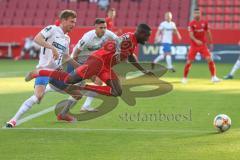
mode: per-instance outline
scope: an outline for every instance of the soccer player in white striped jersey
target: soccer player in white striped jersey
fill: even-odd
[[[89,31],[83,35],[83,36],[78,42],[74,48],[71,57],[76,60],[79,64],[83,64],[93,52],[101,48],[106,41],[111,40],[117,40],[118,36],[112,32],[106,29],[107,25],[105,19],[99,18],[98,17],[95,21],[95,29]],[[94,98],[97,94],[97,93],[91,91],[87,91],[89,92],[85,94],[88,95],[80,111],[85,112],[96,112],[97,110],[91,107],[91,104]],[[73,107],[73,105],[75,105],[77,100],[71,98],[67,100],[70,102],[65,104],[69,105],[64,107],[66,112],[68,112],[69,108]],[[92,79],[93,82],[98,85],[102,85],[102,84],[101,80],[97,77],[95,75]],[[61,82],[59,82],[54,85],[54,86],[60,89],[63,89],[67,86],[61,85]],[[75,70],[74,69],[73,67],[68,67],[72,69],[68,69],[68,73],[70,73]],[[54,82],[57,82],[56,80],[52,79],[51,80],[51,84],[54,84]]]
[[[67,33],[71,31],[75,25],[76,23],[76,12],[71,10],[63,10],[60,14],[60,20],[61,22],[60,26],[58,26],[52,25],[48,26],[39,32],[34,39],[35,42],[41,46],[41,48],[39,58],[39,62],[36,68],[55,69],[59,68],[62,64],[63,58],[69,54],[69,49],[70,39]],[[11,128],[16,126],[17,122],[25,112],[26,112],[35,104],[40,102],[44,95],[49,79],[48,77],[39,77],[35,79],[34,92],[34,94],[22,104],[18,111],[12,119],[8,122],[7,121],[6,127]]]
[[[172,45],[173,33],[175,33],[180,41],[182,38],[175,24],[172,20],[172,13],[170,12],[166,12],[165,15],[165,21],[161,22],[158,28],[155,38],[155,43],[162,43],[163,49],[164,54],[162,56],[161,54],[153,60],[152,65],[152,69],[154,69],[156,63],[157,63],[165,58],[166,58],[167,67],[170,71],[175,72],[175,70],[172,64],[171,46]]]

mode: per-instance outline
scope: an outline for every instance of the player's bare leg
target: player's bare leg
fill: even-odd
[[[58,121],[59,120],[62,120],[70,122],[75,122],[76,120],[76,118],[68,114],[70,109],[77,103],[77,101],[81,99],[82,98],[82,94],[80,93],[80,89],[79,91],[76,87],[73,86],[75,85],[71,85],[63,91],[65,91],[65,92],[71,96],[72,97],[68,99],[68,103],[67,104],[63,109],[57,116]]]

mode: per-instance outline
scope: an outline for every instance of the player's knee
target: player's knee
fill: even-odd
[[[192,61],[191,60],[187,60],[187,64],[192,64]]]
[[[41,101],[44,95],[45,94],[37,94],[35,95],[37,98],[37,103],[39,104]]]
[[[213,61],[211,57],[207,57],[206,60],[208,63]]]

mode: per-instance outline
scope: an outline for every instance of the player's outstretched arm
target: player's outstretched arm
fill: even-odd
[[[144,69],[138,62],[134,55],[132,54],[128,56],[128,61],[139,70],[145,74],[150,75],[155,75],[153,73],[149,71]]]
[[[40,33],[39,33],[35,36],[34,41],[34,42],[41,46],[45,48],[51,49],[53,54],[54,59],[57,59],[59,55],[57,49],[53,46],[47,42],[45,40],[44,36]]]

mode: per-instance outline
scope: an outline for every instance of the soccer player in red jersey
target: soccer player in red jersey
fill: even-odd
[[[195,59],[196,54],[199,52],[203,58],[205,58],[208,63],[209,68],[211,75],[212,78],[211,79],[212,82],[218,82],[220,81],[218,77],[216,75],[216,69],[215,64],[211,56],[211,54],[207,46],[207,44],[205,36],[207,34],[209,41],[211,51],[213,48],[212,41],[212,37],[211,32],[208,26],[208,22],[204,20],[201,19],[201,12],[199,9],[195,9],[194,12],[194,20],[190,22],[188,28],[191,41],[190,49],[187,57],[187,61],[184,70],[184,78],[182,79],[182,83],[187,83],[187,76],[191,67],[192,63]]]
[[[107,16],[105,19],[105,20],[107,24],[107,29],[113,31],[114,26],[114,22],[116,15],[116,10],[114,8],[110,8],[112,9],[109,9]]]
[[[93,76],[98,76],[104,83],[105,81],[106,86],[87,85],[79,87],[79,89],[94,91],[98,93],[110,96],[121,96],[122,92],[121,86],[118,77],[112,69],[113,66],[123,61],[129,60],[133,65],[145,74],[150,75],[155,75],[149,71],[144,69],[137,61],[133,53],[138,43],[143,44],[149,39],[151,33],[151,29],[148,25],[144,24],[139,24],[135,32],[136,33],[127,33],[123,35],[116,41],[109,41],[99,50],[93,53],[87,60],[84,64],[76,68],[74,72],[70,74],[62,71],[52,70],[36,70],[31,72],[27,75],[25,80],[28,81],[39,76],[48,76],[53,78],[59,80],[63,81],[68,84],[75,84],[85,79],[89,79]]]

